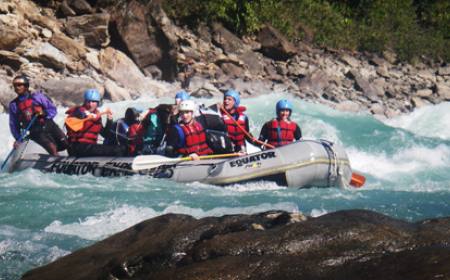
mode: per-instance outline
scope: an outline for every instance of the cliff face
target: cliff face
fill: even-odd
[[[28,272],[21,278],[25,280],[38,279],[198,279],[364,279],[450,279],[450,218],[427,220],[415,223],[408,223],[369,211],[352,210],[332,213],[316,218],[307,218],[300,214],[275,211],[253,215],[241,215],[196,219],[183,215],[165,215],[145,221],[95,244],[75,252],[43,267]]]
[[[195,96],[220,96],[222,91],[230,87],[238,88],[243,96],[252,96],[276,91],[289,93],[307,100],[321,102],[341,110],[356,111],[367,110],[374,114],[390,117],[426,105],[450,100],[450,66],[445,64],[432,67],[423,64],[411,65],[397,63],[395,54],[387,52],[381,57],[372,54],[348,53],[340,51],[316,49],[302,43],[292,44],[271,26],[265,26],[254,38],[239,38],[219,24],[200,26],[196,31],[175,25],[155,1],[145,4],[140,1],[115,1],[55,0],[51,1],[5,0],[0,3],[0,102],[6,109],[8,103],[15,95],[10,85],[13,77],[18,73],[30,75],[34,88],[41,88],[59,104],[68,106],[81,102],[81,92],[88,87],[98,87],[104,94],[104,98],[114,101],[135,98],[147,93],[172,96],[178,88],[185,87]]]

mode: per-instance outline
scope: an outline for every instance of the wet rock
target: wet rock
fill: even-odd
[[[189,86],[188,90],[191,92],[191,96],[198,97],[207,97],[207,98],[215,96],[217,97],[222,96],[222,92],[216,87],[207,79],[206,79],[199,77],[193,77],[189,85]]]
[[[258,39],[261,44],[261,50],[266,56],[276,60],[286,60],[296,54],[297,50],[293,44],[289,42],[287,38],[283,36],[280,32],[271,26],[267,25],[262,28],[258,34]]]
[[[32,46],[32,48],[26,50],[24,54],[25,57],[32,61],[36,61],[42,63],[44,66],[52,68],[59,71],[64,69],[66,65],[70,63],[69,59],[68,59],[64,53],[59,50],[49,43],[45,42],[40,42],[42,43],[37,43]]]
[[[58,105],[67,106],[73,106],[82,104],[83,100],[83,94],[86,89],[91,88],[96,88],[103,92],[103,88],[96,82],[93,79],[85,77],[84,78],[78,77],[70,77],[59,80],[55,79],[51,79],[44,82],[40,84],[40,88]]]
[[[358,103],[357,103],[353,101],[347,100],[342,102],[341,102],[336,105],[336,109],[341,111],[356,112],[360,111],[361,107]]]
[[[72,17],[68,17],[65,23],[65,30],[70,36],[75,38],[79,37],[83,38],[86,45],[91,47],[98,48],[107,46],[110,42],[110,38],[108,28],[110,17],[109,13],[97,13],[99,14],[85,15]]]
[[[425,106],[429,104],[430,103],[426,101],[422,98],[418,96],[414,96],[412,97],[411,98],[411,104],[416,108],[424,107]]]
[[[435,219],[412,223],[396,220],[374,212],[359,210],[337,212],[293,223],[290,213],[275,211],[252,215],[236,215],[220,217],[210,217],[197,220],[189,216],[169,214],[145,221],[95,244],[75,252],[43,267],[27,272],[22,279],[148,279],[295,279],[378,279],[382,278],[401,279],[406,275],[411,279],[435,279],[437,275],[444,280],[450,276],[450,218]]]

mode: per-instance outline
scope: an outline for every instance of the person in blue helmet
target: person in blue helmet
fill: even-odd
[[[11,133],[15,139],[14,148],[19,146],[23,132],[29,125],[29,134],[27,137],[40,145],[51,155],[57,156],[59,151],[66,149],[68,144],[64,133],[52,119],[56,116],[57,110],[50,98],[40,91],[34,92],[30,92],[29,87],[29,80],[27,76],[23,75],[18,75],[13,80],[13,86],[17,96],[9,105],[9,125]]]
[[[262,128],[259,139],[261,141],[266,142],[274,147],[277,147],[289,144],[302,138],[301,128],[294,122],[289,119],[292,113],[292,104],[288,100],[284,99],[280,100],[276,103],[276,113],[277,117],[274,119],[265,123]]]
[[[244,114],[246,108],[240,105],[240,96],[239,92],[233,89],[230,89],[225,92],[223,101],[223,105],[221,107],[222,118],[227,128],[228,135],[233,143],[235,153],[236,152],[246,152],[246,144],[245,139],[253,144],[253,139],[249,131],[249,121],[247,115]]]
[[[69,146],[68,151],[70,156],[80,157],[99,156],[125,156],[127,153],[127,146],[107,145],[97,144],[98,136],[102,135],[105,139],[108,135],[113,123],[112,118],[112,112],[108,109],[102,113],[97,109],[101,101],[101,97],[99,91],[96,89],[89,89],[84,92],[84,101],[83,105],[74,107],[67,110],[68,119],[66,121],[67,134],[69,141]],[[77,121],[82,124],[78,126],[71,125],[70,118],[75,118],[82,121]],[[105,126],[103,126],[101,115],[106,113],[107,117],[107,121]]]

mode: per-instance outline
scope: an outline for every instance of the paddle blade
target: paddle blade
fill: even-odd
[[[65,120],[65,125],[72,130],[76,132],[81,130],[83,128],[84,124],[84,123],[87,119],[88,118],[82,119],[81,119],[74,117],[67,117]]]
[[[177,163],[181,161],[186,160],[185,158],[176,158],[176,159],[158,155],[145,155],[141,156],[137,156],[133,161],[132,166],[132,170],[136,170],[135,171],[151,169],[162,165],[168,164],[172,164]]]
[[[366,180],[366,179],[363,175],[356,173],[352,173],[351,182],[350,180],[350,185],[356,188],[359,188],[363,186]]]

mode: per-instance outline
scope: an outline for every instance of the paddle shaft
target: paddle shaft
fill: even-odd
[[[227,115],[242,132],[249,138],[254,142],[264,146],[270,149],[274,149],[275,148],[274,146],[259,140],[255,138],[239,124],[229,112],[221,105],[220,106],[220,110]]]
[[[37,119],[38,115],[34,115],[30,122],[22,133],[17,141],[21,143],[27,134],[29,130],[35,121]],[[2,164],[0,170],[4,170],[3,169],[15,150],[15,148],[14,146],[12,150],[11,150]]]
[[[169,158],[162,160],[160,160],[152,161],[151,158],[146,161],[134,163],[132,166],[133,171],[134,170],[141,170],[150,169],[161,165],[168,164],[174,164],[179,163],[185,161],[193,161],[192,157],[187,156],[189,157],[175,158]],[[242,155],[238,153],[230,153],[228,154],[209,155],[199,156],[199,160],[215,159],[232,157],[236,157]],[[139,158],[138,156],[135,160]]]

